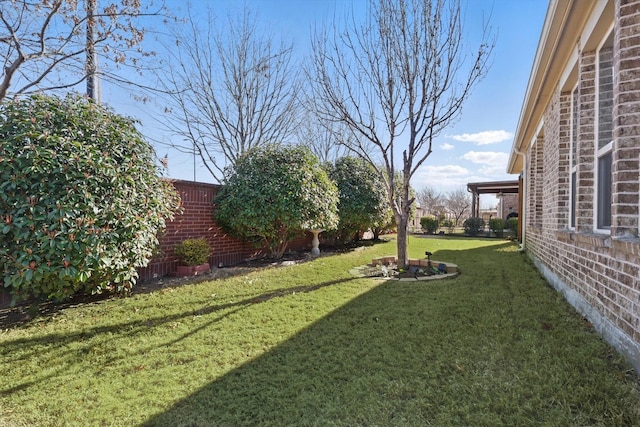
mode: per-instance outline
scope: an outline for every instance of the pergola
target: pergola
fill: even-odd
[[[520,180],[515,180],[513,181],[502,181],[484,182],[468,183],[467,186],[468,191],[472,193],[472,217],[479,217],[479,196],[482,194],[504,194],[506,193],[521,194],[520,187]],[[519,204],[521,205],[522,202],[519,196]]]

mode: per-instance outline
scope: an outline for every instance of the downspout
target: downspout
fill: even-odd
[[[526,164],[526,152],[521,151],[515,147],[514,152],[522,157],[523,166],[522,175],[522,187],[523,191],[522,198],[523,201],[522,206],[522,211],[519,217],[519,221],[521,221],[522,236],[521,237],[522,241],[520,245],[519,251],[522,252],[525,250],[526,234],[526,216],[527,211],[525,206],[527,199]]]

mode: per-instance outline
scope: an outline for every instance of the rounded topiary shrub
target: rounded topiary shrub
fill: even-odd
[[[338,207],[339,223],[336,231],[323,234],[324,239],[333,234],[337,243],[347,243],[351,238],[359,239],[366,230],[373,228],[386,219],[389,206],[383,181],[373,167],[360,158],[345,156],[336,160],[334,164],[326,166],[329,176],[337,185],[339,194]]]
[[[338,189],[309,149],[303,146],[284,146],[270,144],[252,148],[241,155],[232,167],[226,168],[224,184],[214,198],[214,218],[221,227],[235,236],[250,242],[254,242],[268,250],[273,258],[281,258],[289,242],[295,238],[303,235],[304,230],[319,229],[331,230],[336,228],[338,221],[337,209],[338,199]]]
[[[470,217],[463,222],[464,233],[470,236],[477,236],[484,228],[485,222],[482,218],[478,217]]]
[[[131,289],[137,278],[137,268],[147,265],[158,243],[157,235],[177,208],[179,199],[172,185],[159,177],[153,150],[136,129],[132,120],[119,116],[87,99],[77,96],[68,96],[63,99],[45,96],[35,96],[0,104],[0,267],[5,287],[11,291],[14,301],[29,296],[60,299],[81,291],[99,292],[106,290],[125,292]]]
[[[423,230],[427,233],[431,234],[435,233],[438,228],[439,224],[439,223],[438,219],[434,216],[433,215],[429,215],[420,218],[420,223]]]
[[[174,252],[181,262],[188,266],[192,266],[204,264],[208,262],[209,255],[211,251],[211,247],[207,241],[201,238],[197,239],[187,239],[183,241],[174,248]]]
[[[455,227],[455,223],[453,220],[449,219],[443,219],[445,220],[441,220],[439,226],[447,229],[448,233],[451,234],[453,233]]]
[[[505,225],[505,221],[501,218],[492,218],[489,222],[489,228],[494,232],[497,237],[503,237]]]
[[[517,232],[518,228],[518,217],[512,217],[507,219],[507,225],[506,225],[509,230],[515,233]]]

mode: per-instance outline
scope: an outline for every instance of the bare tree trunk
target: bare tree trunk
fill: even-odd
[[[312,44],[314,52],[312,68],[307,74],[312,82],[314,105],[320,118],[331,123],[339,123],[348,126],[355,138],[347,143],[348,148],[371,164],[385,181],[389,201],[395,217],[398,234],[398,262],[400,267],[406,267],[407,260],[408,224],[413,200],[409,192],[411,179],[432,152],[434,139],[460,115],[461,109],[471,90],[488,70],[488,60],[494,45],[486,40],[487,32],[476,51],[467,58],[462,41],[462,16],[459,0],[370,0],[369,15],[364,24],[348,17],[345,29],[334,26],[332,32],[325,31],[315,35]]]
[[[407,214],[403,213],[396,219],[397,227],[397,261],[398,267],[402,268],[406,268],[408,264],[408,222],[409,218]]]

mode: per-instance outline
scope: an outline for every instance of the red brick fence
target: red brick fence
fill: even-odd
[[[203,238],[208,241],[212,248],[212,252],[209,258],[209,263],[213,268],[220,265],[227,266],[237,264],[248,258],[262,254],[260,250],[229,235],[218,226],[212,219],[212,200],[219,189],[220,185],[177,180],[172,182],[181,197],[183,212],[167,225],[166,231],[160,238],[159,254],[153,258],[148,267],[139,270],[141,280],[172,274],[176,271],[177,261],[173,248],[183,240],[191,238]],[[306,237],[293,241],[289,248],[296,250],[310,249],[312,236],[309,232]]]

